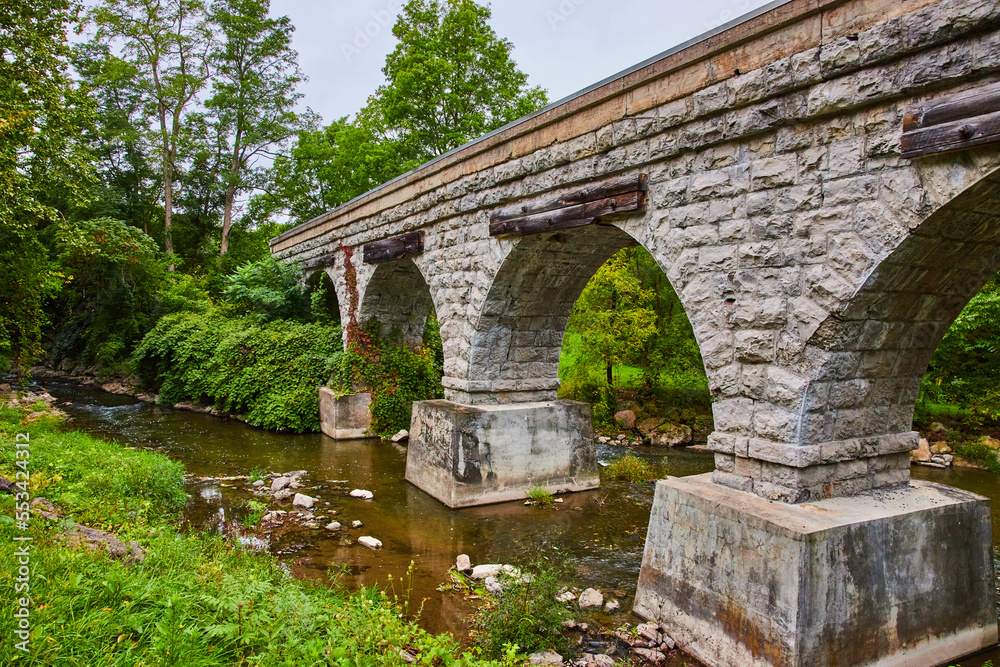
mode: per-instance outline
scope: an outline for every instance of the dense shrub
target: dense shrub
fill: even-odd
[[[602,469],[603,477],[610,480],[618,480],[636,483],[659,478],[660,476],[655,468],[648,461],[639,458],[630,452]]]
[[[268,322],[280,319],[307,319],[310,311],[310,300],[303,289],[303,271],[297,263],[283,263],[270,256],[262,260],[246,264],[236,269],[235,273],[226,278],[223,293],[230,312],[237,317],[251,317],[260,322]]]
[[[134,369],[149,386],[159,386],[160,401],[170,404],[188,400],[210,403],[222,410],[239,413],[252,425],[279,430],[314,431],[319,429],[318,388],[330,375],[336,355],[342,348],[340,327],[280,320],[261,324],[256,318],[231,318],[215,313],[202,314],[182,313],[164,316],[142,341],[133,356]]]

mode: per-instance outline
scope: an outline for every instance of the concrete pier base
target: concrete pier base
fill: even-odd
[[[996,644],[997,629],[989,499],[957,489],[917,480],[902,489],[793,505],[770,502],[757,496],[712,483],[710,474],[669,479],[657,484],[634,609],[641,617],[660,620],[668,634],[687,652],[710,666],[852,667],[857,666],[932,667]]]
[[[321,432],[334,439],[358,439],[376,437],[370,434],[371,418],[369,407],[371,402],[371,395],[367,392],[359,392],[337,397],[334,391],[327,387],[320,387],[319,392],[319,403]]]
[[[562,400],[532,403],[468,406],[442,400],[414,402],[407,456],[406,480],[453,508],[525,499],[526,490],[539,485],[554,493],[591,489],[599,487],[599,474],[589,404]]]

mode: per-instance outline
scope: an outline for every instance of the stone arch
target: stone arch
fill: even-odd
[[[305,283],[307,291],[311,297],[317,288],[322,287],[325,291],[325,297],[321,305],[323,312],[327,317],[325,321],[335,322],[337,323],[341,322],[341,317],[340,302],[336,287],[328,271],[323,269],[318,269],[305,275]]]
[[[422,341],[424,329],[429,315],[436,312],[429,286],[421,271],[411,259],[405,259],[377,264],[366,284],[359,308],[358,321],[363,325],[374,318],[381,323],[380,336],[388,336],[395,331],[399,333],[403,343],[418,346]]]
[[[472,331],[466,380],[445,377],[446,396],[455,402],[476,405],[554,400],[559,386],[558,369],[564,334],[576,301],[596,271],[618,251],[629,246],[644,245],[633,235],[616,225],[596,224],[545,234],[522,237],[504,259],[492,282]]]

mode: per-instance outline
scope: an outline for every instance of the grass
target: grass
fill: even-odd
[[[352,594],[334,581],[325,586],[294,579],[286,567],[269,554],[249,550],[219,536],[180,533],[173,524],[185,500],[181,466],[160,453],[136,451],[78,433],[64,432],[55,417],[24,425],[24,412],[4,408],[0,413],[0,473],[14,477],[14,434],[27,432],[30,438],[31,495],[49,497],[81,523],[113,529],[122,539],[137,539],[148,552],[143,562],[128,564],[111,559],[104,553],[69,547],[59,540],[60,524],[33,517],[29,531],[33,540],[30,555],[31,636],[29,653],[18,651],[11,640],[0,644],[0,664],[19,666],[125,666],[154,665],[191,667],[245,665],[401,666],[407,664],[398,652],[406,647],[425,664],[459,667],[519,665],[515,651],[493,662],[462,650],[452,637],[429,634],[410,621],[384,592],[372,587]],[[14,537],[23,535],[13,520],[15,497],[0,495],[0,560],[16,563]],[[0,636],[15,637],[14,595],[8,595],[0,605]],[[0,568],[0,588],[14,590],[15,567]]]
[[[1000,473],[1000,452],[978,441],[962,441],[954,443],[953,450],[956,456],[968,462],[995,473]]]
[[[552,507],[554,503],[554,497],[546,488],[539,486],[533,486],[526,493],[528,500],[533,504],[545,507]]]
[[[655,467],[630,452],[602,469],[603,475],[608,480],[620,480],[635,483],[660,478],[659,474]]]

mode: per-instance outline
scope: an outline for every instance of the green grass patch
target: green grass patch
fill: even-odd
[[[529,501],[536,505],[546,507],[552,507],[554,503],[554,497],[548,490],[540,486],[535,486],[527,490],[526,494]]]
[[[630,452],[602,469],[603,477],[609,480],[618,480],[636,483],[660,478],[659,472],[654,466]]]
[[[954,455],[968,462],[995,473],[1000,473],[1000,452],[978,441],[960,441],[953,444]]]

